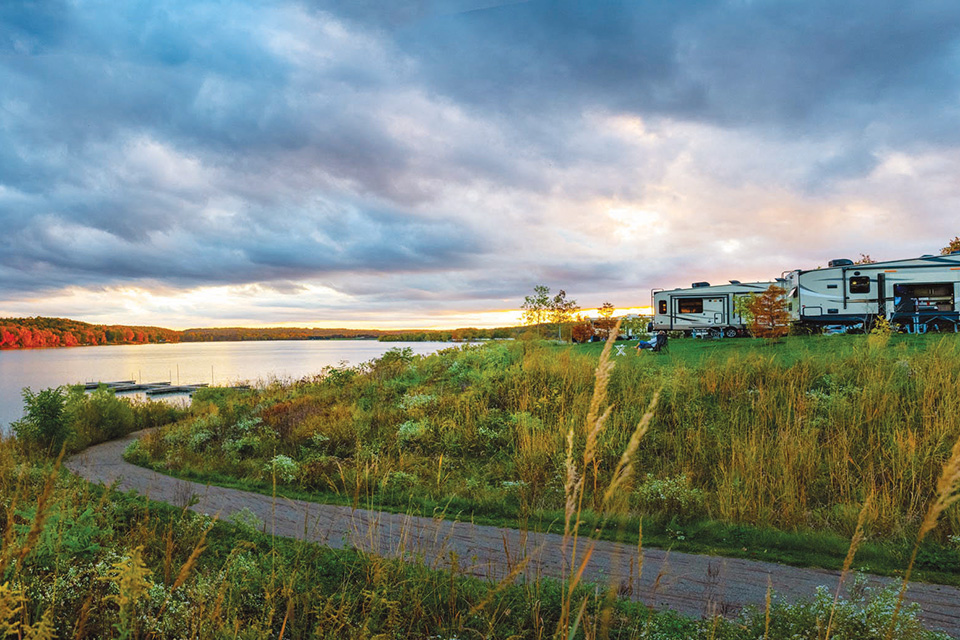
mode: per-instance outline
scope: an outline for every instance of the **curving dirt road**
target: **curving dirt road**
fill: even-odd
[[[475,525],[469,523],[385,513],[265,496],[260,494],[184,481],[127,463],[121,458],[125,447],[139,435],[132,434],[124,439],[97,445],[67,460],[66,467],[91,482],[109,484],[118,480],[117,489],[134,490],[154,500],[183,505],[192,494],[199,500],[192,510],[225,518],[246,506],[265,522],[268,533],[313,541],[339,548],[349,546],[389,556],[420,556],[432,567],[449,570],[455,562],[460,571],[498,581],[526,558],[525,575],[560,577],[569,563],[564,554],[562,536]],[[763,606],[769,579],[775,592],[787,600],[812,596],[820,584],[834,590],[840,574],[834,571],[798,568],[764,562],[643,549],[642,575],[636,579],[637,549],[631,545],[604,541],[581,543],[581,551],[593,543],[592,555],[584,575],[584,581],[617,585],[619,592],[657,608],[668,608],[689,616],[732,613],[749,604]],[[914,582],[908,590],[907,599],[920,604],[926,626],[960,637],[960,588]],[[894,579],[873,576],[869,581],[875,585],[891,584]]]

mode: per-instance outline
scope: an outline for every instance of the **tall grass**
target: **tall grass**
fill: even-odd
[[[607,374],[605,394],[613,413],[598,413],[593,392],[598,353],[587,348],[560,348],[533,342],[461,348],[422,358],[394,357],[379,363],[249,395],[196,402],[200,416],[144,440],[139,459],[172,470],[266,481],[268,461],[281,454],[293,462],[291,488],[372,498],[381,503],[448,502],[476,512],[515,516],[565,508],[567,433],[574,430],[574,456],[590,458],[583,477],[583,507],[598,510],[623,452],[656,389],[663,389],[643,447],[636,451],[639,489],[628,499],[633,508],[657,512],[665,521],[703,518],[760,527],[827,530],[848,537],[854,533],[863,499],[873,494],[870,535],[899,540],[913,539],[936,488],[939,466],[960,431],[960,347],[954,339],[930,340],[919,348],[894,337],[884,350],[862,343],[839,354],[824,340],[809,339],[815,347],[755,347],[748,343],[725,357],[701,358],[683,355],[684,341],[674,342],[673,356],[607,357],[618,366]],[[941,541],[960,533],[960,521],[953,508],[934,536]],[[665,499],[657,506],[649,501],[665,483],[679,492],[685,486],[690,499]]]

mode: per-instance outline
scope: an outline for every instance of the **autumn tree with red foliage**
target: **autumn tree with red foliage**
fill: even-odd
[[[589,321],[580,321],[572,327],[572,332],[571,337],[574,342],[579,343],[583,343],[589,341],[595,334],[594,325]],[[579,317],[578,320],[582,320]]]
[[[775,341],[789,333],[790,315],[784,289],[772,284],[767,290],[760,294],[751,297],[747,305],[751,318],[749,325],[749,331],[755,337],[770,339]]]
[[[154,327],[134,327],[94,325],[62,318],[28,317],[26,318],[0,318],[0,349],[37,348],[89,345],[160,342],[179,342],[183,332]]]

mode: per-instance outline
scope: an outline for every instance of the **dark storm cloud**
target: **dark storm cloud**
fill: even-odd
[[[0,235],[0,266],[20,272],[20,277],[3,281],[7,290],[34,290],[48,286],[87,285],[110,281],[133,282],[145,278],[187,286],[210,284],[240,284],[250,282],[307,278],[320,274],[349,273],[408,273],[470,265],[474,254],[482,247],[466,226],[455,221],[411,222],[405,216],[388,213],[340,212],[352,231],[345,235],[342,221],[303,211],[289,211],[287,220],[269,226],[252,223],[232,235],[227,229],[208,235],[178,231],[151,234],[131,241],[110,233],[81,228],[51,217],[36,217],[19,232]]]
[[[794,127],[841,128],[891,114],[905,115],[914,126],[926,115],[953,104],[958,96],[956,55],[960,25],[960,5],[946,1],[907,6],[893,1],[827,2],[663,2],[539,0],[521,4],[447,15],[429,15],[398,33],[397,40],[423,63],[435,85],[458,98],[491,110],[542,111],[581,109],[593,105],[651,115],[737,125],[769,124],[785,128],[784,134],[796,134]]]

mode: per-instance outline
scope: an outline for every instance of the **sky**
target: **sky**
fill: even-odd
[[[4,0],[0,5],[0,316],[59,316],[94,322],[186,327],[219,326],[457,327],[514,324],[522,298],[542,283],[590,308],[608,300],[620,308],[647,306],[652,288],[687,286],[694,281],[769,280],[790,269],[821,266],[833,258],[899,259],[939,252],[960,228],[960,2],[734,0],[717,2],[419,0],[229,1]]]

